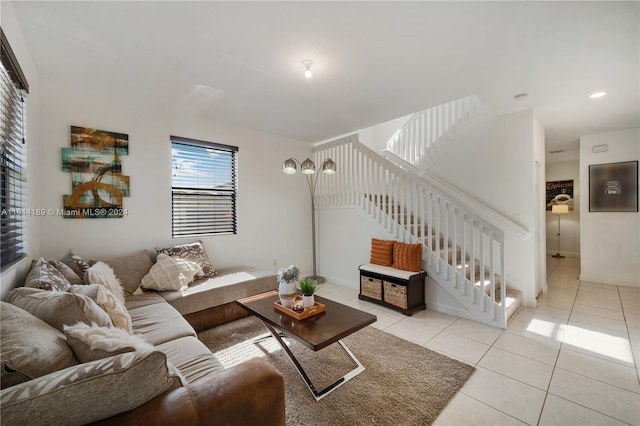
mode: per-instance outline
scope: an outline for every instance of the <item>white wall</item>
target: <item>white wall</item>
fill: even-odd
[[[71,191],[70,174],[61,170],[61,148],[69,146],[70,125],[77,125],[129,134],[129,156],[122,156],[123,174],[130,176],[131,196],[123,199],[129,215],[120,219],[65,219],[57,216],[41,218],[41,254],[46,257],[60,257],[70,247],[86,258],[123,254],[139,249],[153,250],[157,246],[166,246],[192,241],[192,238],[171,239],[171,204],[170,135],[174,135],[239,146],[238,199],[238,234],[202,237],[214,267],[221,268],[243,265],[274,270],[274,258],[279,266],[295,263],[304,271],[311,271],[310,220],[310,207],[308,190],[302,176],[282,174],[282,161],[292,156],[305,159],[311,152],[308,144],[244,129],[225,126],[208,119],[186,118],[180,114],[147,105],[134,99],[121,99],[108,94],[90,93],[75,87],[65,87],[43,79],[41,85],[40,159],[36,165],[41,172],[39,206],[57,209],[62,207],[62,197]]]
[[[39,113],[39,77],[10,3],[2,1],[0,19],[2,28],[29,84],[29,93],[27,97],[27,132],[26,136],[27,144],[27,208],[38,208],[37,198],[39,190],[38,186],[31,183],[38,181],[39,169],[33,165],[37,162],[39,155],[38,145],[39,141],[38,133]],[[7,292],[19,282],[23,280],[30,267],[31,259],[39,256],[39,224],[36,217],[27,217],[27,257],[2,271],[0,282],[0,299],[4,299]]]
[[[580,213],[580,228],[581,280],[610,284],[640,287],[640,212],[589,212],[589,165],[640,160],[640,129],[635,128],[582,137],[580,141],[580,180],[584,183],[581,188]],[[592,146],[608,144],[608,152],[592,153]]]
[[[359,131],[359,138],[360,142],[377,152],[385,150],[387,142],[394,134],[398,130],[414,115],[410,114],[392,120],[366,128]]]
[[[560,222],[560,253],[565,256],[571,256],[576,257],[580,256],[580,202],[581,198],[580,193],[581,188],[580,181],[580,169],[578,160],[555,162],[546,164],[546,181],[553,181],[574,180],[574,209],[567,214],[561,215]],[[557,253],[558,216],[546,211],[546,250],[547,254],[553,254]]]

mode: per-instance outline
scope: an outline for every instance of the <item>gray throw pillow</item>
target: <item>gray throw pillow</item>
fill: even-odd
[[[68,290],[71,285],[61,272],[43,258],[39,258],[37,261],[33,262],[30,270],[25,281],[25,287],[29,287],[60,292],[64,292]]]
[[[60,260],[60,261],[64,263],[72,269],[79,277],[83,277],[85,272],[90,266],[87,262],[86,262],[77,254],[73,250],[69,249],[65,254]]]
[[[153,261],[149,253],[145,250],[140,250],[133,253],[115,257],[99,259],[90,261],[92,265],[100,261],[110,266],[119,280],[123,288],[126,295],[130,295],[137,290],[143,278],[149,271],[153,265]]]

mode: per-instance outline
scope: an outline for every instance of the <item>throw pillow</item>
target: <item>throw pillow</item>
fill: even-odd
[[[411,244],[397,243],[394,245],[393,262],[393,268],[415,272],[422,272],[421,263],[422,244]]]
[[[39,289],[63,292],[68,290],[71,284],[69,282],[57,269],[43,258],[39,258],[35,263],[33,262],[30,270],[25,281],[25,287],[39,288]]]
[[[78,361],[69,347],[62,332],[56,329],[22,309],[7,302],[0,302],[0,355],[2,366],[0,381],[2,389],[78,364]]]
[[[180,245],[169,248],[156,248],[157,254],[164,253],[172,257],[175,257],[193,261],[197,263],[202,269],[202,273],[195,276],[200,277],[213,277],[216,273],[209,259],[205,250],[204,246],[200,240],[193,243]]]
[[[132,334],[132,322],[131,317],[125,306],[120,303],[107,288],[99,284],[92,284],[90,285],[75,285],[70,287],[69,291],[74,294],[81,294],[91,298],[101,308],[107,313],[111,320],[113,326],[126,331]]]
[[[74,272],[69,266],[62,262],[58,260],[54,259],[49,259],[49,263],[55,268],[68,280],[71,285],[79,285],[83,284],[83,279]]]
[[[166,392],[181,387],[183,383],[162,351],[130,352],[78,365],[23,383],[2,391],[0,395],[0,405],[2,409],[2,423],[9,425],[47,426],[54,425],[88,424],[129,411]]]
[[[142,279],[141,286],[142,288],[160,291],[181,290],[186,289],[193,280],[196,274],[202,273],[202,268],[195,262],[180,258],[173,258],[166,254],[159,253],[156,262],[147,275]]]
[[[139,335],[132,335],[121,329],[108,327],[100,327],[94,324],[90,326],[82,323],[71,326],[65,325],[64,331],[68,344],[81,362],[88,362],[127,352],[140,351],[152,351],[155,347],[145,342]]]
[[[99,261],[88,269],[87,270],[84,276],[84,280],[85,284],[99,284],[105,286],[122,305],[125,306],[124,292],[123,287],[110,266],[105,263]]]
[[[108,315],[89,297],[79,294],[74,294],[67,292],[61,292],[41,291],[33,292],[34,289],[21,287],[10,290],[7,296],[7,301],[21,308],[62,332],[64,324],[71,325],[81,322],[88,324],[95,323],[101,326],[111,326],[111,321]]]
[[[392,240],[381,240],[373,238],[371,240],[371,244],[370,263],[385,266],[392,266],[393,262],[393,251],[396,241]]]
[[[70,248],[60,260],[63,263],[70,267],[79,277],[83,277],[85,272],[90,266],[87,262],[86,262],[77,254],[72,250]]]
[[[139,288],[142,278],[147,274],[153,265],[153,261],[149,253],[145,250],[140,250],[133,253],[111,258],[97,259],[97,261],[90,261],[89,264],[94,264],[100,261],[110,266],[113,270],[116,276],[120,281],[126,295],[131,295]]]

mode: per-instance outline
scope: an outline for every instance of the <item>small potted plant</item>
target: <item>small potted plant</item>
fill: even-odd
[[[314,298],[314,294],[317,288],[317,282],[310,278],[304,278],[300,283],[300,288],[302,292],[303,296],[302,298],[303,302],[303,308],[308,308],[313,307],[315,303]]]
[[[278,290],[279,292],[280,301],[283,307],[291,308],[293,306],[296,294],[296,285],[299,275],[299,270],[295,265],[291,265],[286,268],[281,268],[278,270],[277,279],[279,286]]]

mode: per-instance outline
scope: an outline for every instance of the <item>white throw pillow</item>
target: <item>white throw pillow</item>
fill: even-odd
[[[99,284],[92,284],[88,285],[74,285],[70,287],[69,292],[76,294],[82,294],[89,297],[95,301],[97,305],[101,307],[109,316],[114,326],[130,333],[132,333],[132,322],[131,317],[125,306],[120,303],[113,295],[113,293],[104,286]]]
[[[174,258],[163,253],[157,255],[157,260],[149,272],[142,280],[141,287],[159,291],[173,291],[186,289],[193,280],[196,274],[202,273],[202,269],[200,265],[195,262],[181,258]]]
[[[89,268],[85,273],[84,280],[85,284],[100,284],[106,287],[123,306],[125,305],[124,290],[120,282],[111,267],[105,263],[99,261]]]
[[[89,325],[82,323],[78,323],[72,326],[64,325],[64,332],[68,343],[78,359],[83,363],[92,361],[127,352],[139,351],[141,352],[154,350],[153,346],[143,340],[141,336],[130,334],[120,328],[100,327],[95,324]]]

